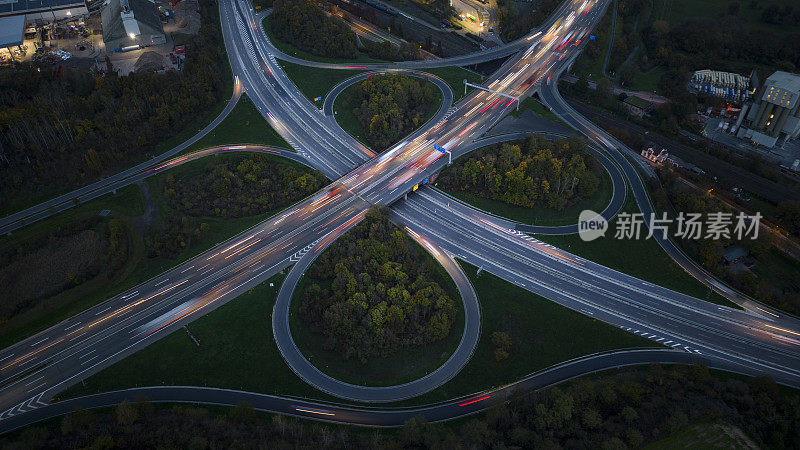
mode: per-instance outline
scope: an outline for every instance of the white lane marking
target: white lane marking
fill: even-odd
[[[14,356],[15,355],[11,354],[5,357],[1,358],[0,357],[0,361],[3,361],[10,358]]]
[[[112,306],[110,306],[102,310],[95,314],[95,316],[97,316],[112,308]]]
[[[76,323],[70,326],[65,328],[64,331],[70,330],[71,329],[81,324],[81,322],[77,322],[79,323]]]
[[[664,342],[665,346],[667,344],[669,344],[673,342],[672,340],[669,340]]]
[[[45,382],[27,391],[27,393],[30,393],[35,391],[42,387],[44,387],[47,383]]]
[[[35,346],[39,344],[48,340],[50,338],[48,337],[45,338],[32,344],[31,343],[31,347]]]
[[[180,272],[182,274],[191,269],[195,266],[193,265],[191,266],[190,266]]]
[[[25,386],[28,386],[44,378],[44,375],[41,376],[25,384]]]
[[[161,285],[169,281],[169,278],[163,280],[162,281],[155,284],[154,287]]]
[[[86,364],[95,359],[99,357],[101,355],[95,355],[95,356],[84,361],[80,364],[82,365]]]
[[[92,350],[80,356],[79,355],[79,359],[83,358],[87,356],[96,351],[95,349]]]
[[[139,291],[138,290],[131,293],[125,295],[121,297],[119,297],[123,300],[124,300],[130,297],[137,295]]]

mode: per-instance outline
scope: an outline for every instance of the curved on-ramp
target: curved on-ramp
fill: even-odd
[[[94,199],[129,184],[128,178],[183,151],[206,135],[226,118],[237,104],[243,90],[238,78],[235,78],[232,97],[228,101],[224,109],[208,124],[189,139],[163,153],[123,171],[88,185],[84,186],[28,208],[11,214],[0,219],[0,234],[6,234],[57,213],[71,208],[78,204]]]
[[[324,373],[308,361],[293,340],[289,325],[289,315],[291,298],[299,280],[318,255],[339,236],[359,222],[354,221],[341,227],[308,247],[290,271],[280,288],[274,307],[272,316],[273,334],[279,350],[287,364],[299,377],[312,386],[322,391],[337,397],[353,401],[366,402],[387,402],[398,401],[414,397],[430,391],[443,384],[456,375],[470,359],[480,337],[480,308],[477,296],[470,282],[452,256],[446,253],[432,242],[409,228],[409,234],[433,256],[444,267],[455,283],[461,295],[465,317],[463,334],[458,346],[446,362],[430,373],[420,378],[400,385],[376,387],[360,386],[338,380]]]
[[[401,426],[408,420],[415,417],[423,417],[429,422],[441,422],[481,412],[498,400],[506,401],[521,390],[537,390],[558,384],[583,375],[616,368],[654,363],[669,364],[705,364],[712,368],[730,371],[747,375],[758,375],[749,368],[727,361],[679,351],[662,349],[635,349],[596,354],[570,360],[529,375],[516,382],[490,390],[432,404],[407,407],[383,407],[353,406],[292,397],[280,396],[218,388],[186,386],[164,386],[133,388],[75,398],[45,405],[33,404],[19,414],[0,420],[0,435],[35,423],[72,412],[79,409],[90,409],[114,406],[125,400],[134,402],[144,400],[160,403],[188,403],[233,406],[246,402],[259,411],[289,415],[309,419],[362,426],[391,427]]]

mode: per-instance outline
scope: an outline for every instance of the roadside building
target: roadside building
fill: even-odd
[[[623,104],[630,114],[641,118],[642,117],[652,111],[653,107],[653,103],[639,97],[635,96],[628,96],[623,100]]]
[[[741,263],[745,264],[745,266],[749,267],[753,265],[753,260],[750,258],[748,258],[748,251],[743,246],[739,245],[731,245],[725,249],[723,253],[722,260],[725,265],[731,265]]]
[[[0,61],[3,61],[14,56],[18,52],[22,51],[24,28],[25,28],[25,19],[23,15],[15,16],[0,17]]]
[[[109,0],[101,12],[103,35],[103,40],[108,51],[112,51],[133,46],[147,46],[164,44],[166,40],[158,10],[155,4],[147,0]]]
[[[777,71],[767,78],[754,99],[753,103],[744,105],[737,121],[738,130],[737,137],[748,139],[756,144],[771,148],[775,146],[780,140],[786,141],[800,136],[800,75]]]
[[[89,13],[90,9],[96,9],[97,2],[81,0],[14,0],[6,1],[0,0],[0,17],[20,16],[24,16],[26,23],[32,26],[41,26],[49,23],[76,18]]]

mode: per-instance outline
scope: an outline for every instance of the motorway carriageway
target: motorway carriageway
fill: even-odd
[[[121,297],[113,299],[109,312],[94,309],[82,315],[103,315],[99,323],[96,318],[89,326],[76,324],[77,332],[67,330],[71,323],[61,324],[15,347],[21,354],[9,354],[9,348],[0,353],[0,361],[10,360],[0,371],[4,381],[16,379],[12,389],[5,388],[0,403],[14,405],[21,400],[41,398],[48,392],[55,392],[141,347],[263,280],[292,262],[291,257],[334,231],[339,232],[353,226],[368,205],[391,203],[423,178],[443,165],[440,154],[431,149],[432,143],[439,143],[449,149],[472,140],[502,117],[509,110],[506,103],[494,101],[493,94],[473,92],[459,106],[459,111],[415,140],[398,144],[387,152],[369,161],[285,214],[265,222],[215,249],[216,253],[203,255]],[[548,52],[546,44],[530,62],[514,59],[500,69],[497,80],[489,85],[521,94],[561,57]],[[649,311],[643,311],[655,324],[663,320],[700,338],[709,339],[709,345],[738,341],[740,336],[726,337],[698,322],[709,320],[730,328],[732,334],[740,332],[735,323],[703,314],[688,322]],[[594,295],[593,282],[605,287],[604,297],[612,296],[621,281],[626,289],[633,290],[625,278],[618,280],[601,274],[592,275],[577,267],[579,279],[568,282],[571,287],[584,284],[588,298]],[[639,281],[643,285],[635,290],[647,298],[666,297],[655,287]],[[508,264],[494,264],[498,272],[513,280],[520,275],[509,274]],[[527,265],[550,276],[558,277],[531,258]],[[483,244],[498,261],[504,261],[493,242]],[[250,49],[247,60],[259,67],[257,53],[245,44],[242,49]],[[230,3],[224,0],[220,6],[230,26]],[[531,250],[541,258],[549,250],[533,245]],[[767,357],[772,358],[784,348],[779,344],[772,347]],[[27,388],[25,384],[41,376],[43,385]],[[124,337],[132,335],[146,337],[138,343]],[[796,372],[796,359],[782,357],[781,361],[788,361]],[[241,53],[230,56],[242,63],[245,59]],[[662,301],[661,307],[676,308],[670,301]],[[552,257],[558,260],[572,257],[561,254]],[[548,291],[560,289],[560,285],[550,284]],[[481,114],[476,111],[488,104],[492,105]],[[531,48],[521,58],[528,58],[535,49]],[[82,356],[96,362],[81,363]],[[459,248],[470,248],[470,242],[464,242]],[[607,312],[609,317],[626,311]],[[479,232],[485,237],[488,224]],[[771,369],[783,370],[779,362]],[[749,354],[752,344],[747,343],[745,349]],[[247,80],[247,86],[253,86],[253,80]],[[603,268],[590,266],[601,273]],[[237,23],[246,22],[237,16]],[[625,302],[630,308],[633,299]],[[797,381],[796,373],[789,374]],[[481,253],[478,258],[489,258]],[[560,278],[554,283],[566,282]]]

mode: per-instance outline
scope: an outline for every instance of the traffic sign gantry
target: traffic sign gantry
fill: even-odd
[[[448,165],[452,164],[452,154],[450,151],[443,147],[436,144],[434,144],[434,149],[442,153],[447,153],[448,155]]]

